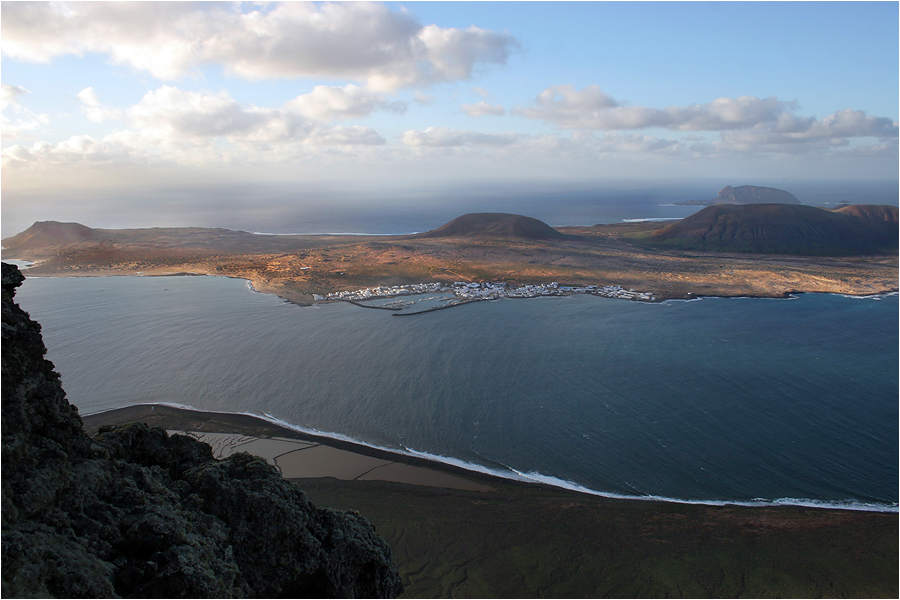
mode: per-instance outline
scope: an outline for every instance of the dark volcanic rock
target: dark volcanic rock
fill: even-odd
[[[500,213],[472,213],[461,216],[434,230],[415,236],[425,238],[452,237],[508,237],[536,240],[562,239],[566,236],[538,219],[519,215]]]
[[[843,255],[883,253],[896,254],[898,243],[897,207],[868,205],[848,206],[834,211],[802,205],[767,204],[763,205],[719,205],[707,207],[688,217],[653,233],[651,240],[653,244],[678,248],[735,252],[773,253],[811,255]]]
[[[241,453],[217,462],[206,444],[141,424],[104,429],[92,440],[83,432],[77,410],[68,403],[52,364],[46,360],[39,326],[13,302],[14,292],[24,279],[16,267],[2,264],[2,596],[7,597],[392,597],[403,591],[389,548],[368,522],[358,514],[319,509],[308,502],[303,492],[260,458]]]
[[[737,187],[727,186],[721,190],[716,198],[706,201],[690,201],[675,203],[681,205],[709,206],[719,204],[742,205],[767,204],[790,204],[797,205],[801,204],[797,198],[788,192],[776,188],[757,186],[745,185]]]

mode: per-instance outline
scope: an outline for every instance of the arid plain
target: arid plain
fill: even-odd
[[[734,253],[665,249],[654,246],[648,238],[665,223],[634,223],[556,228],[564,236],[554,239],[531,239],[519,236],[461,236],[431,237],[411,236],[261,235],[221,229],[167,228],[109,230],[87,228],[79,225],[48,222],[34,225],[38,228],[26,242],[10,248],[6,239],[5,257],[36,261],[29,273],[36,275],[150,275],[195,274],[230,276],[249,280],[258,291],[273,293],[302,305],[313,302],[312,295],[379,285],[465,281],[504,281],[510,283],[544,283],[554,281],[571,285],[617,285],[654,294],[658,299],[715,296],[779,297],[792,292],[819,292],[864,295],[897,290],[898,255],[838,256],[808,256]]]

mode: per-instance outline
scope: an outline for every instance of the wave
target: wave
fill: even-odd
[[[623,222],[631,223],[646,222],[657,222],[673,220],[682,220],[682,217],[649,217],[645,218],[627,218],[623,219]]]
[[[879,293],[867,295],[859,295],[839,294],[835,294],[844,298],[857,299],[880,300],[893,296],[897,296],[900,295],[900,292],[887,292],[883,293]]]
[[[863,502],[855,500],[824,500],[788,497],[771,499],[757,498],[750,500],[718,499],[687,499],[655,495],[640,495],[599,491],[572,481],[534,471],[526,472],[504,465],[505,471],[460,459],[405,447],[393,448],[365,442],[348,435],[295,425],[270,414],[244,411],[212,411],[178,403],[164,402],[136,404],[96,411],[88,414],[95,415],[130,406],[153,405],[225,415],[237,415],[253,417],[299,433],[338,441],[391,454],[415,458],[460,469],[465,471],[516,482],[542,485],[610,499],[650,501],[693,505],[759,507],[792,506],[810,508],[849,510],[855,511],[896,513],[900,512],[900,503]]]

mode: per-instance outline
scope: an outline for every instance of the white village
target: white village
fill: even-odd
[[[453,295],[442,308],[473,301],[512,298],[532,298],[546,296],[561,296],[575,294],[589,294],[598,296],[648,302],[658,301],[651,293],[625,289],[618,285],[561,286],[556,282],[537,284],[510,285],[504,282],[456,282],[452,284],[436,283],[422,283],[391,286],[382,286],[351,291],[332,292],[326,295],[314,295],[314,301],[343,301],[356,302],[404,296],[440,293],[452,293]],[[380,305],[387,308],[400,308],[411,303],[402,302]]]

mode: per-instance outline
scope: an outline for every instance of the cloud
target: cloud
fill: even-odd
[[[122,119],[122,114],[120,110],[102,107],[98,97],[92,86],[80,91],[76,96],[82,104],[81,108],[87,119],[92,122],[97,123],[112,119]]]
[[[241,105],[225,91],[215,93],[186,91],[170,86],[162,86],[149,92],[136,104],[122,111],[104,108],[93,88],[85,88],[77,96],[90,119],[91,111],[113,113],[130,127],[114,132],[98,140],[90,136],[75,136],[57,145],[42,141],[29,146],[15,145],[2,152],[4,166],[49,165],[133,160],[198,165],[232,164],[271,160],[277,162],[296,157],[303,147],[325,146],[334,149],[385,145],[385,139],[370,127],[342,127],[312,119],[287,108],[265,108]],[[4,133],[16,126],[3,116]]]
[[[304,141],[308,145],[331,146],[356,145],[374,146],[385,144],[384,138],[373,129],[369,127],[356,126],[350,127],[339,126],[337,127],[317,128],[310,133]]]
[[[580,91],[569,85],[560,85],[547,88],[537,96],[534,107],[516,107],[511,114],[528,118],[548,121],[563,129],[627,130],[631,129],[662,128],[680,131],[718,131],[748,128],[760,123],[774,123],[794,105],[782,102],[773,97],[763,99],[747,96],[736,98],[719,98],[709,103],[661,109],[623,105],[596,86],[589,86]]]
[[[426,106],[434,104],[436,100],[435,96],[427,94],[417,89],[414,93],[414,101],[418,104],[422,106]]]
[[[460,109],[468,115],[472,117],[491,116],[503,116],[506,112],[502,106],[496,105],[492,105],[485,101],[481,101],[476,104],[464,104],[460,105]]]
[[[29,92],[30,91],[22,87],[6,84],[0,84],[0,110],[4,110],[11,106],[18,105],[18,97]]]
[[[214,94],[195,92],[186,92],[172,86],[163,86],[144,95],[141,101],[126,111],[130,123],[140,130],[158,138],[199,139],[222,137],[246,137],[256,135],[281,116],[274,111],[254,107],[244,108],[224,91]]]
[[[21,139],[49,124],[49,118],[47,114],[36,115],[28,110],[26,116],[13,121],[4,115],[0,115],[0,130],[2,130],[2,139]]]
[[[573,85],[558,85],[547,88],[536,97],[534,107],[517,107],[512,110],[512,114],[528,118],[549,121],[563,128],[592,128],[583,125],[601,111],[617,106],[617,102],[610,96],[604,93],[599,86],[589,86],[580,91],[575,89]]]
[[[287,109],[319,121],[329,121],[357,119],[366,117],[377,110],[384,110],[400,114],[406,111],[407,105],[401,101],[388,102],[383,95],[367,91],[353,84],[349,84],[342,88],[320,85],[315,87],[312,92],[299,96],[285,105]]]
[[[404,145],[411,147],[430,147],[434,148],[441,147],[477,146],[506,146],[514,143],[520,138],[519,134],[509,133],[492,134],[469,130],[459,130],[440,127],[430,127],[423,131],[409,130],[402,135],[401,140]]]
[[[12,146],[2,151],[2,166],[6,167],[18,164],[29,163],[51,164],[55,165],[79,163],[93,163],[106,162],[130,158],[130,151],[123,147],[99,141],[87,135],[79,135],[54,145],[44,141],[38,142],[30,147],[18,145]]]
[[[0,110],[12,109],[18,117],[14,120],[0,113],[0,127],[3,139],[18,139],[26,137],[50,123],[49,114],[37,114],[21,105],[18,98],[30,91],[20,86],[5,84],[0,84]]]
[[[458,130],[436,127],[431,127],[423,131],[410,130],[403,134],[401,141],[409,148],[440,150],[455,149],[469,154],[483,156],[485,152],[494,157],[519,158],[548,158],[564,156],[575,156],[586,158],[612,154],[635,155],[683,153],[687,148],[682,142],[637,134],[623,134],[611,131],[599,136],[591,132],[574,132],[570,135],[551,134],[534,136],[514,133],[485,133],[469,130]]]
[[[232,5],[157,2],[147,3],[31,3],[7,2],[2,4],[3,54],[9,58],[32,62],[48,62],[61,55],[95,53],[107,55],[113,63],[145,71],[162,80],[178,79],[205,65],[221,65],[228,74],[252,80],[275,78],[325,77],[365,82],[373,90],[388,90],[470,78],[474,69],[482,65],[502,65],[519,46],[514,36],[474,27],[463,29],[420,25],[405,9],[393,10],[382,4],[289,2],[267,5],[243,14]]]
[[[679,131],[703,131],[736,132],[723,137],[729,140],[757,140],[767,143],[788,143],[836,138],[867,137],[898,137],[897,122],[889,119],[868,116],[864,111],[845,109],[819,120],[813,117],[799,117],[794,114],[796,103],[780,101],[774,97],[764,99],[748,96],[733,98],[718,98],[708,103],[662,109],[623,105],[596,86],[590,86],[579,91],[569,84],[547,88],[537,96],[534,107],[514,107],[512,114],[527,118],[548,121],[561,129],[606,130],[628,130],[658,128]]]

